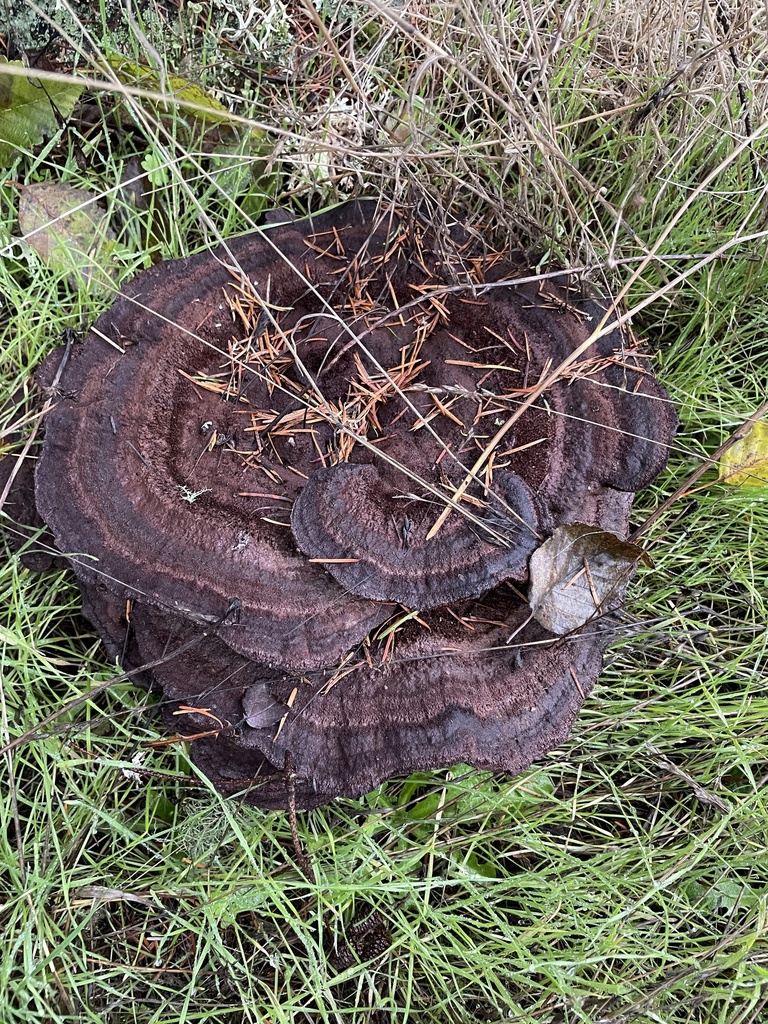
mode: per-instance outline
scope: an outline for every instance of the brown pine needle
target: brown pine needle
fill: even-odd
[[[357,558],[309,558],[307,561],[311,563],[330,564],[339,564],[356,563],[361,560]]]

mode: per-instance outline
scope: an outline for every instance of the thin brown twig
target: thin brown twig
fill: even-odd
[[[318,12],[309,0],[300,0],[300,2],[332,52],[342,73],[354,93],[360,100],[364,100],[364,96],[333,38]]]
[[[287,790],[288,814],[291,834],[297,865],[301,871],[307,878],[311,878],[311,863],[302,846],[298,832],[296,797],[296,776],[293,765],[293,758],[290,752],[285,753],[285,778]]]

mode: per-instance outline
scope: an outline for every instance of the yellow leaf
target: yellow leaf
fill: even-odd
[[[171,96],[182,107],[203,109],[190,109],[190,113],[199,120],[221,125],[227,124],[231,117],[226,107],[197,84],[178,76],[167,76],[165,85]],[[127,61],[121,58],[109,58],[109,63],[122,83],[139,86],[150,91],[159,92],[161,84],[157,73],[150,68]]]
[[[719,466],[719,480],[733,486],[768,487],[768,421],[757,421],[745,438],[736,442],[721,458]]]

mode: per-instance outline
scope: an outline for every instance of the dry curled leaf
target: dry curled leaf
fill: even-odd
[[[637,562],[646,557],[641,548],[620,539],[611,533],[584,524],[572,524],[558,527],[550,538],[533,553],[530,560],[530,605],[534,618],[547,629],[558,635],[564,635],[578,629],[586,623],[617,607],[623,599],[627,582]]]

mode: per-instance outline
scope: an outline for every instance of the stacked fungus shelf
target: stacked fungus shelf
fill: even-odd
[[[525,594],[529,557],[559,524],[585,523],[626,537],[632,496],[663,468],[677,418],[630,333],[617,328],[599,337],[507,431],[436,533],[436,522],[484,448],[545,375],[587,341],[604,315],[604,306],[566,278],[515,284],[526,268],[499,256],[480,255],[465,238],[438,238],[417,220],[362,201],[302,221],[272,216],[271,226],[190,258],[164,263],[135,277],[82,342],[52,353],[37,376],[52,403],[35,480],[37,510],[78,578],[85,610],[111,653],[133,667],[156,661],[148,680],[160,687],[169,728],[193,737],[192,757],[218,788],[266,807],[286,807],[290,766],[299,807],[363,793],[390,776],[464,763],[516,773],[564,739],[600,668],[609,632],[598,623],[569,637],[555,637],[531,620]]]

